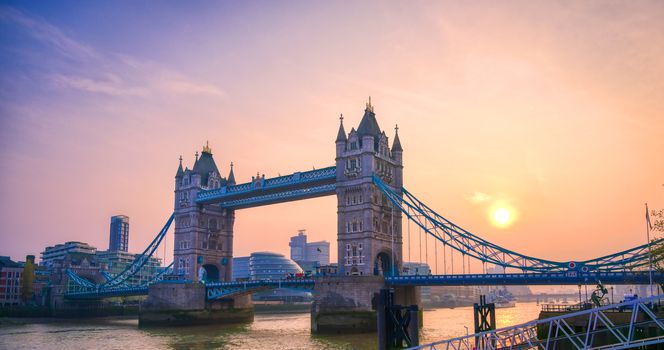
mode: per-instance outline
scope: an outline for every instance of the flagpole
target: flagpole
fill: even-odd
[[[652,257],[651,243],[650,236],[650,221],[647,202],[646,204],[645,202],[646,212],[646,227],[647,237],[649,256],[649,280],[650,296],[653,296],[653,279],[652,272],[653,274]]]

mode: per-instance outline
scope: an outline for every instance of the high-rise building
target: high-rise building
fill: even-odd
[[[110,230],[109,247],[109,251],[119,251],[128,252],[129,223],[129,217],[124,215],[117,215],[112,217],[111,216]]]
[[[307,241],[306,230],[303,229],[298,231],[298,235],[291,237],[289,245],[290,247],[290,258],[295,261],[302,261],[306,260],[306,249]]]
[[[289,245],[290,247],[290,259],[299,263],[300,264],[303,262],[316,262],[320,265],[329,265],[329,256],[330,244],[326,241],[312,242],[308,243],[307,240],[306,230],[303,229],[298,231],[298,235],[291,237]]]

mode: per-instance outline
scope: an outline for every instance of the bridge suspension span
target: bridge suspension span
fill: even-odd
[[[82,298],[98,296],[133,295],[134,294],[146,294],[148,285],[162,280],[165,275],[173,273],[172,263],[156,274],[149,280],[138,285],[129,283],[130,279],[140,271],[154,254],[166,235],[174,219],[174,215],[172,214],[157,235],[139,256],[120,273],[114,276],[105,271],[101,271],[106,281],[99,284],[95,284],[80,276],[70,269],[64,271],[77,290],[67,293],[67,298]]]
[[[431,236],[439,244],[443,244],[443,255],[447,246],[462,254],[463,275],[446,275],[434,276],[398,276],[399,272],[386,278],[387,285],[465,284],[488,285],[503,284],[575,284],[579,281],[593,281],[597,278],[615,283],[641,283],[644,278],[642,269],[649,264],[649,248],[647,244],[590,260],[561,262],[538,258],[522,254],[497,245],[466,230],[436,212],[403,187],[399,193],[383,182],[380,177],[373,175],[373,182],[393,205],[405,215],[409,221],[414,223],[425,232],[425,238]],[[77,288],[76,292],[68,293],[70,297],[86,297],[122,294],[124,290],[129,294],[147,293],[147,285],[161,280],[170,268],[161,272],[150,281],[141,285],[129,285],[130,278],[137,274],[155,252],[164,238],[174,219],[174,213],[144,251],[124,271],[114,276],[105,274],[106,282],[99,284],[95,284],[77,275],[71,270],[65,271]],[[210,284],[207,288],[209,292],[208,298],[214,299],[237,293],[242,293],[242,289],[271,288],[279,285],[276,281],[259,282],[255,285],[224,283]],[[466,270],[465,257],[519,271],[520,274],[489,275],[485,274],[470,274],[470,264]],[[652,275],[659,281],[664,279],[664,274],[657,272]],[[300,282],[304,288],[309,288],[313,281]],[[655,245],[663,243],[664,238],[651,243]],[[330,168],[324,168],[326,174],[331,173]],[[429,249],[425,239],[425,251]],[[454,255],[450,254],[454,265]],[[432,249],[437,252],[436,244]]]
[[[576,261],[560,262],[533,257],[510,250],[488,241],[464,229],[436,212],[403,187],[400,194],[383,182],[380,177],[373,175],[373,182],[397,209],[401,211],[408,219],[445,246],[448,246],[466,256],[471,257],[484,263],[489,263],[506,268],[512,268],[524,272],[547,273],[577,272],[581,273],[594,272],[620,272],[631,271],[648,265],[650,256],[648,243],[616,253],[584,261]],[[660,239],[650,243],[654,245],[662,244],[664,239]]]

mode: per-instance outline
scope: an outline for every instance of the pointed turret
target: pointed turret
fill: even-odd
[[[369,101],[366,105],[365,112],[357,130],[359,138],[366,136],[372,136],[376,138],[380,136],[381,131],[375,116],[374,109],[371,103],[371,97],[369,97]]]
[[[403,152],[398,133],[398,125],[396,125],[395,128],[395,136],[393,144],[391,149],[393,153],[394,152]]]
[[[216,171],[216,174],[220,174],[215,162],[213,158],[211,149],[208,144],[205,145],[199,159],[197,155],[197,161],[196,161],[192,170],[194,173],[200,175],[201,179],[201,185],[207,186],[209,174]]]
[[[180,156],[179,161],[179,165],[175,178],[181,178],[184,174],[183,168],[182,165],[182,156]]]
[[[228,176],[227,183],[229,185],[234,185],[236,184],[233,167],[234,167],[234,165],[232,161],[230,164],[230,171]]]
[[[341,114],[340,119],[340,124],[337,137],[335,142],[345,142],[347,141],[347,137],[344,129],[343,122],[343,114]]]

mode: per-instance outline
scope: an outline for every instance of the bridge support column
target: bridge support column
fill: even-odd
[[[315,297],[311,311],[311,331],[317,333],[344,333],[353,332],[358,333],[373,332],[377,331],[377,311],[381,288],[384,288],[384,280],[382,276],[342,276],[337,277],[324,277],[316,278],[314,290]],[[421,328],[421,302],[419,287],[404,286],[395,288],[395,302],[404,305],[418,305],[420,317],[419,323]]]
[[[141,305],[139,313],[139,326],[143,327],[150,326],[181,326],[223,323],[238,323],[249,322],[253,320],[254,310],[250,295],[244,295],[217,301],[207,301],[205,286],[199,283],[157,283],[149,287],[148,297]]]

